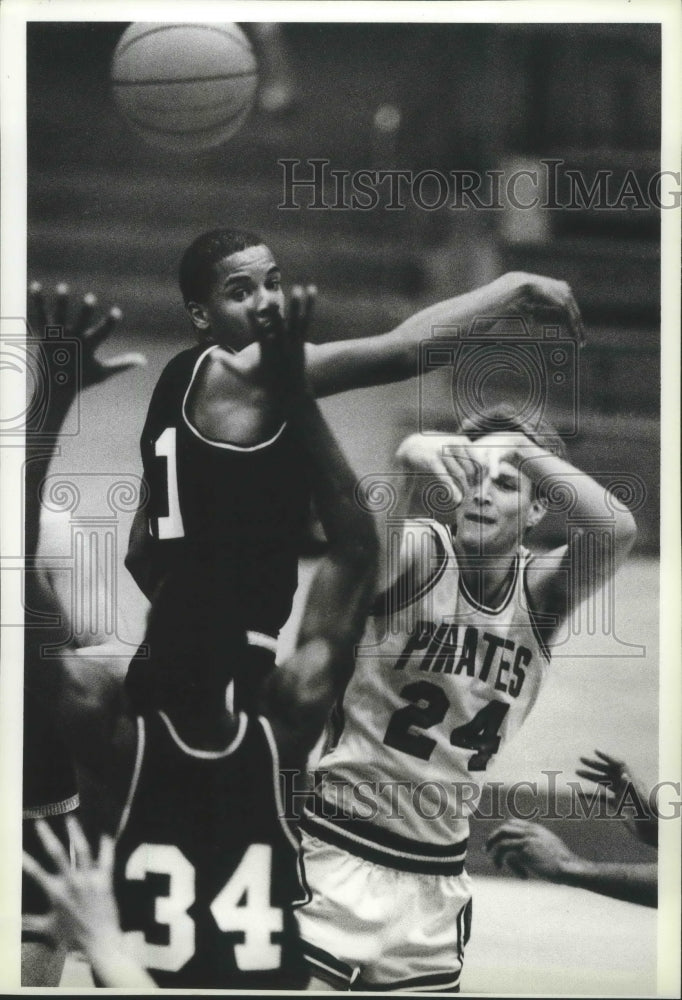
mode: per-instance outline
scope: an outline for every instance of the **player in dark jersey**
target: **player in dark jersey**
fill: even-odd
[[[274,663],[277,635],[288,617],[296,584],[299,540],[309,512],[308,491],[290,432],[263,379],[256,340],[258,327],[265,327],[285,309],[280,270],[272,253],[260,237],[247,232],[218,229],[200,235],[184,253],[180,267],[180,288],[200,345],[176,356],[165,369],[153,394],[141,440],[142,459],[150,496],[134,521],[126,563],[143,591],[161,609],[159,634],[146,636],[145,647],[129,671],[129,690],[138,704],[154,689],[156,669],[162,669],[165,642],[172,644],[179,631],[194,636],[206,656],[219,661],[224,647],[221,611],[226,593],[241,603],[240,616],[249,638],[249,656],[236,686],[244,704],[249,705],[264,673]],[[469,326],[476,318],[549,310],[566,322],[575,336],[581,336],[581,315],[566,283],[527,274],[508,274],[480,289],[429,307],[385,335],[320,345],[306,344],[306,371],[313,393],[318,396],[407,378],[418,373],[420,344],[436,326]]]
[[[27,563],[24,588],[25,622],[25,657],[27,665],[40,663],[40,647],[64,640],[64,629],[56,626],[52,629],[35,617],[40,588],[35,567],[38,544],[38,518],[41,485],[46,475],[57,435],[72,403],[79,391],[145,361],[141,355],[133,354],[100,361],[94,355],[95,349],[112,331],[120,315],[117,309],[112,309],[102,322],[92,325],[96,300],[90,293],[84,297],[79,316],[72,325],[68,324],[68,288],[64,285],[58,285],[53,315],[48,314],[40,285],[34,282],[29,289],[27,339],[28,369],[36,378],[27,381],[30,397],[27,402],[25,494],[26,498],[25,552]],[[47,819],[61,838],[66,838],[63,817],[78,807],[78,792],[73,759],[51,714],[30,687],[24,695],[23,784],[23,840],[26,848],[40,854],[40,844],[35,835],[34,822],[40,818]],[[22,935],[22,986],[49,986],[58,984],[64,960],[63,950],[54,948],[40,935],[27,932]],[[41,890],[27,879],[22,884],[22,913],[40,913],[46,909],[47,901]],[[71,357],[72,367],[57,358],[57,370],[50,366],[57,347],[64,354],[79,350],[79,359]],[[59,378],[67,372],[71,378]]]
[[[159,985],[170,987],[265,989],[297,988],[307,979],[291,907],[301,890],[298,883],[295,840],[287,828],[279,785],[280,769],[301,774],[333,703],[351,674],[355,644],[362,632],[374,584],[377,544],[372,518],[354,502],[355,478],[321,417],[305,382],[298,310],[294,309],[287,328],[279,316],[260,332],[262,380],[285,415],[306,465],[313,497],[329,543],[304,611],[295,655],[263,681],[259,715],[229,712],[224,697],[236,663],[247,654],[248,640],[240,618],[240,604],[227,601],[224,608],[226,648],[221,670],[194,652],[192,635],[170,647],[154,690],[154,702],[137,718],[130,708],[116,665],[101,648],[72,650],[43,665],[40,692],[62,726],[80,766],[94,781],[109,831],[118,830],[114,879],[122,926],[129,947]],[[50,917],[31,920],[31,928],[49,930]],[[152,603],[150,633],[155,634],[158,604]],[[49,612],[53,598],[44,592],[41,609]]]

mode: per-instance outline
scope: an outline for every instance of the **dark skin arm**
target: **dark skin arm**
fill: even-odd
[[[568,283],[551,278],[520,272],[510,272],[482,287],[440,302],[418,312],[388,333],[338,342],[305,345],[306,374],[311,392],[317,398],[344,391],[403,380],[419,375],[421,345],[439,331],[447,337],[448,331],[466,331],[476,321],[480,330],[494,328],[496,319],[520,315],[532,324],[552,321],[563,323],[572,337],[582,342],[584,334],[580,313]],[[258,344],[254,342],[236,355],[224,355],[222,364],[213,367],[210,381],[194,401],[196,423],[201,426],[210,426],[213,439],[251,445],[266,436],[265,425],[271,425],[270,401],[263,395]],[[134,521],[126,564],[141,590],[149,597],[148,565],[150,540],[145,512],[140,511]],[[239,426],[240,440],[235,439],[235,426]]]
[[[362,635],[373,592],[378,546],[373,520],[354,500],[355,476],[320,413],[304,375],[302,342],[296,331],[307,323],[306,301],[296,293],[287,327],[279,322],[276,333],[262,341],[263,367],[309,462],[313,493],[329,546],[312,583],[302,619],[295,654],[268,677],[263,694],[263,710],[271,720],[284,764],[304,761],[321,732],[334,701],[339,697],[353,669],[355,645]]]
[[[122,691],[122,682],[128,660],[118,648],[101,646],[82,649],[65,645],[58,655],[46,655],[46,647],[61,642],[72,609],[62,607],[45,576],[36,568],[31,569],[39,546],[41,509],[40,488],[58,446],[59,434],[69,409],[80,392],[128,369],[144,363],[144,357],[137,354],[121,355],[102,362],[96,357],[96,349],[112,332],[121,315],[118,309],[112,309],[102,321],[93,324],[96,301],[92,294],[84,297],[76,323],[68,325],[68,288],[58,287],[53,316],[48,313],[40,286],[34,283],[29,290],[29,333],[27,347],[37,357],[43,356],[49,364],[50,354],[44,352],[41,341],[46,326],[63,327],[65,338],[78,341],[80,352],[80,380],[70,379],[57,391],[49,392],[39,425],[27,427],[27,456],[25,533],[28,562],[25,589],[25,606],[47,622],[55,622],[54,627],[35,627],[28,623],[25,632],[25,683],[35,697],[43,702],[58,723],[59,729],[79,764],[108,781],[114,775],[129,774],[126,764],[132,763],[135,744],[134,722],[127,716]]]

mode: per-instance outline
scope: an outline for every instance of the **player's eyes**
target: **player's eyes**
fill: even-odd
[[[233,289],[229,293],[229,298],[233,301],[240,302],[245,301],[248,296],[248,290],[244,287],[238,287]]]
[[[269,280],[267,286],[270,290],[279,290],[281,287],[281,279],[278,277],[274,277]]]

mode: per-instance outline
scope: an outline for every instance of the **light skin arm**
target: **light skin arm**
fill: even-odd
[[[84,952],[102,985],[111,988],[154,988],[154,982],[142,967],[128,954],[124,936],[121,930],[113,890],[114,840],[105,834],[101,839],[98,856],[93,858],[86,838],[79,824],[72,815],[66,821],[75,858],[73,867],[63,846],[45,821],[36,821],[36,830],[56,870],[54,874],[46,872],[34,858],[24,852],[23,868],[43,889],[51,905],[48,914],[23,916],[23,930],[40,933]]]
[[[551,882],[585,889],[603,895],[651,907],[657,907],[657,864],[590,861],[574,854],[559,837],[541,825],[521,820],[511,820],[500,827],[488,838],[486,849],[497,867],[501,868],[504,863],[520,877],[527,878],[530,873]]]
[[[361,637],[372,596],[376,570],[377,540],[372,518],[355,500],[355,477],[342,452],[321,415],[303,377],[302,344],[294,338],[286,338],[263,344],[264,360],[287,393],[282,403],[309,464],[312,489],[318,512],[328,540],[328,549],[317,570],[303,614],[296,651],[291,659],[271,674],[264,690],[264,711],[270,718],[284,757],[299,758],[312,748],[322,729],[329,711],[351,674],[354,660],[354,647]]]
[[[573,498],[570,517],[584,526],[564,545],[543,556],[529,573],[528,580],[529,595],[536,610],[564,618],[582,601],[604,585],[614,574],[628,556],[636,537],[636,525],[632,514],[608,489],[561,457],[543,449],[522,435],[510,435],[508,441],[500,445],[498,454],[490,456],[492,475],[496,463],[505,460],[527,475],[533,485],[549,491],[568,489]],[[581,536],[589,529],[594,529],[593,559],[580,558]],[[607,517],[609,532],[602,527]]]
[[[566,323],[569,334],[579,340],[583,339],[583,327],[578,307],[567,283],[554,279],[522,272],[510,272],[482,287],[433,305],[413,315],[393,330],[385,334],[317,345],[306,344],[306,373],[314,395],[320,397],[344,391],[403,380],[420,374],[420,345],[432,337],[437,328],[443,328],[442,335],[448,336],[448,328],[466,331],[474,321],[485,322],[492,329],[496,320],[510,316],[522,316],[530,321],[558,320]]]

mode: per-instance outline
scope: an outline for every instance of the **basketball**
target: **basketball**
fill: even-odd
[[[130,126],[150,144],[162,149],[181,152],[200,152],[220,145],[236,133],[247,119],[255,98],[257,83],[257,64],[250,42],[239,26],[233,23],[149,23],[131,24],[117,43],[112,60],[111,76],[114,99],[118,108]]]

